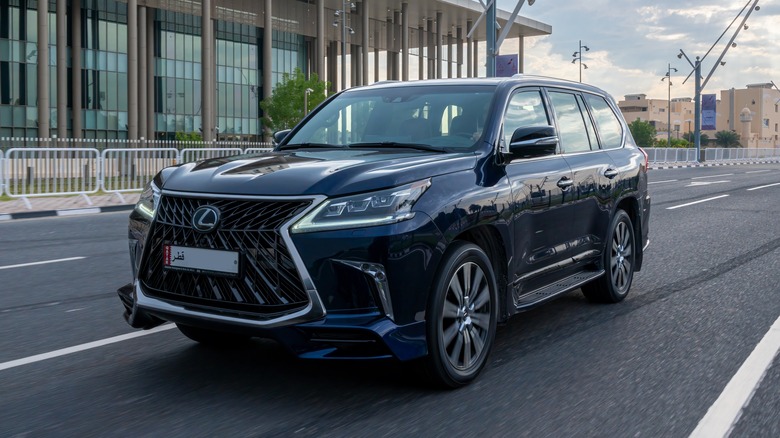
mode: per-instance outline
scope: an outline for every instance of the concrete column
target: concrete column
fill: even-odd
[[[447,46],[448,50],[447,61],[447,66],[448,78],[453,78],[453,60],[452,51],[453,47],[452,40],[452,34],[448,32],[447,39]]]
[[[146,104],[145,113],[147,130],[145,136],[148,139],[154,139],[156,130],[154,76],[155,78],[154,45],[154,22],[155,10],[150,7],[146,7],[146,21],[147,47],[146,54],[147,76]],[[197,133],[198,127],[194,127]]]
[[[380,57],[379,48],[375,46],[374,51],[374,82],[378,82],[380,80],[379,69],[379,55]]]
[[[402,19],[401,26],[401,48],[402,52],[401,57],[401,67],[402,73],[401,77],[403,81],[409,81],[409,24],[408,3],[402,3],[401,8]]]
[[[436,15],[436,78],[442,78],[442,18],[442,12],[437,12]]]
[[[317,4],[316,27],[317,31],[316,44],[316,72],[318,75],[320,80],[325,80],[326,76],[325,59],[326,55],[325,20],[325,0],[317,0]]]
[[[473,48],[473,73],[474,71],[473,77],[479,77],[479,64],[478,45],[478,41],[474,38],[472,42]]]
[[[524,73],[524,37],[521,35],[518,39],[518,44],[519,48],[518,53],[518,73]]]
[[[264,22],[263,45],[263,99],[269,99],[272,95],[272,21],[272,0],[264,0]],[[270,140],[270,132],[267,132],[265,136],[266,140]]]
[[[462,79],[462,75],[463,71],[462,69],[463,61],[463,42],[462,27],[458,26],[456,29],[456,35],[457,57],[457,77]]]
[[[425,67],[425,59],[424,55],[425,43],[425,29],[421,24],[418,28],[418,49],[419,47],[418,56],[418,79],[421,80],[425,79],[425,73],[424,75]]]
[[[57,54],[57,135],[60,139],[67,137],[67,88],[66,84],[67,72],[67,37],[66,0],[57,0],[56,18],[57,24],[57,42],[56,46]]]
[[[213,141],[215,137],[214,102],[213,94],[214,82],[214,75],[213,52],[214,48],[213,33],[213,29],[211,17],[211,0],[202,0],[201,5],[201,103],[202,137],[204,141]]]
[[[361,58],[362,80],[363,78],[362,85],[369,85],[369,32],[370,26],[369,17],[369,13],[366,0],[361,3],[360,7],[362,26],[362,37]]]
[[[328,80],[331,85],[331,92],[335,92],[337,88],[338,80],[338,65],[339,41],[331,41],[329,45],[328,64]]]
[[[351,55],[350,66],[350,85],[353,86],[358,85],[360,80],[359,75],[359,68],[358,66],[362,64],[358,58],[359,52],[356,45],[350,43],[350,51]]]
[[[428,19],[427,22],[427,78],[432,79],[436,77],[435,58],[436,56],[435,52],[434,39],[434,26],[433,19]]]
[[[72,138],[82,138],[82,94],[81,71],[81,0],[72,0],[71,7],[71,25],[72,29],[71,40],[72,44],[71,55],[72,77],[71,87],[72,89]]]
[[[139,68],[138,49],[138,4],[137,0],[128,0],[128,21],[127,25],[128,33],[128,88],[126,91],[128,94],[128,139],[133,140],[138,139],[139,101],[139,89],[138,72]]]
[[[49,107],[50,103],[49,90],[49,61],[48,43],[49,39],[48,24],[48,1],[39,1],[38,6],[37,53],[38,62],[37,69],[37,85],[38,103],[37,107],[38,115],[38,135],[41,139],[50,137],[50,112]]]
[[[394,65],[394,57],[392,52],[393,48],[394,31],[393,27],[392,14],[388,13],[389,14],[386,19],[386,48],[385,52],[386,56],[386,74],[387,80],[394,80],[396,79],[394,75],[395,70]]]
[[[140,6],[138,9],[138,57],[139,61],[138,80],[138,109],[138,138],[142,137],[148,139],[147,134],[147,119],[146,115],[149,111],[147,99],[148,76],[147,75],[147,52],[148,48],[147,41],[147,18],[146,7]]]
[[[475,76],[473,73],[473,53],[472,48],[471,39],[467,38],[465,42],[466,49],[467,53],[466,66],[466,76],[470,78]],[[467,20],[466,28],[467,34],[472,30],[473,24],[473,20]]]
[[[391,47],[392,47],[393,63],[393,77],[396,81],[401,79],[401,72],[402,68],[401,63],[401,42],[403,29],[401,25],[401,11],[395,10],[393,16],[393,39]]]

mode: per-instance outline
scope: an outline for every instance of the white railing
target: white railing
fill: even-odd
[[[23,199],[40,196],[77,195],[85,196],[100,191],[117,194],[122,199],[122,193],[142,190],[145,185],[158,171],[167,166],[212,158],[219,158],[239,154],[249,154],[271,151],[271,145],[266,143],[147,141],[109,140],[4,139],[0,140],[0,156],[0,194]],[[710,148],[704,150],[704,162],[747,162],[774,159],[780,160],[780,149]],[[696,162],[696,151],[691,148],[646,148],[650,163],[673,163]]]

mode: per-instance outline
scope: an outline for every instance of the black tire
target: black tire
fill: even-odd
[[[251,338],[245,335],[216,331],[177,323],[176,325],[180,332],[190,339],[204,345],[212,347],[228,348],[237,347],[248,343]]]
[[[592,302],[605,303],[617,303],[625,299],[630,289],[635,268],[636,253],[634,229],[630,218],[624,210],[617,210],[610,225],[608,237],[603,254],[603,265],[606,272],[603,276],[583,286],[582,291],[586,298]]]
[[[428,302],[426,324],[428,354],[424,361],[427,376],[436,387],[455,388],[466,385],[478,375],[485,365],[495,337],[498,309],[498,297],[495,277],[489,258],[479,246],[465,242],[456,242],[449,248],[444,257]],[[471,293],[475,288],[477,293]]]

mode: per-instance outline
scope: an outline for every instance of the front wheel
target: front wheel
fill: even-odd
[[[425,360],[428,374],[436,385],[448,388],[457,388],[470,382],[477,376],[486,363],[495,336],[498,307],[497,287],[492,266],[485,252],[479,247],[471,243],[457,242],[445,254],[441,268],[435,282],[435,287],[429,299],[426,323],[428,346],[428,355]]]
[[[586,298],[592,302],[615,303],[622,301],[627,295],[631,286],[635,267],[635,241],[633,225],[630,218],[624,210],[618,210],[613,218],[610,227],[610,233],[603,256],[603,262],[606,272],[603,276],[583,286],[582,291]]]

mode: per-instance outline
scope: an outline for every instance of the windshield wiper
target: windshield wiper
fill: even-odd
[[[444,150],[440,148],[425,144],[396,142],[384,141],[386,142],[375,142],[353,143],[347,146],[351,148],[359,148],[363,147],[374,148],[407,148],[425,151],[440,152],[444,152]]]
[[[279,150],[293,149],[314,148],[341,148],[345,147],[341,145],[336,145],[324,143],[298,143],[296,144],[286,144],[279,147]]]

